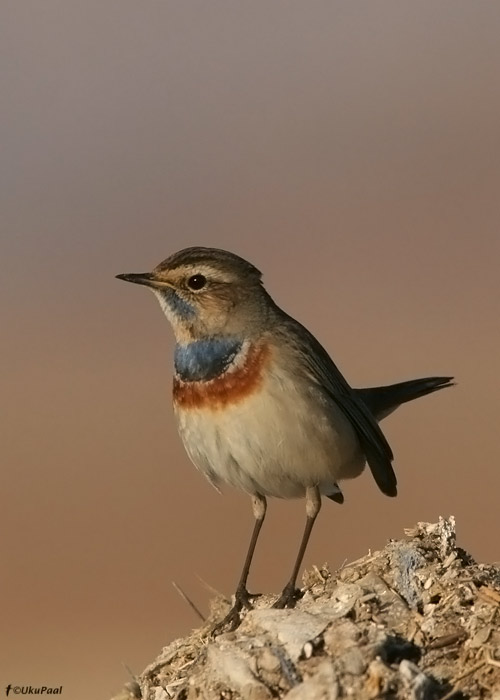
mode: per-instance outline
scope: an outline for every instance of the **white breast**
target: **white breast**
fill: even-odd
[[[355,433],[350,423],[334,402],[326,399],[313,384],[302,379],[299,384],[271,360],[262,384],[256,391],[238,402],[217,410],[206,408],[175,408],[179,431],[187,451],[194,464],[217,486],[226,483],[247,492],[286,498],[303,496],[307,486],[319,485],[323,492],[331,492],[334,482],[359,475],[364,468],[364,459]]]

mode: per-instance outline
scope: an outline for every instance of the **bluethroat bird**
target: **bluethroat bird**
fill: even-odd
[[[340,504],[344,499],[338,482],[359,476],[367,463],[380,490],[389,497],[397,494],[392,451],[378,424],[401,404],[452,385],[452,377],[428,377],[381,387],[352,389],[318,340],[303,326],[279,308],[262,285],[260,270],[239,256],[223,250],[194,246],[173,254],[148,273],[118,275],[119,279],[147,286],[155,294],[175,333],[173,402],[180,435],[190,459],[217,489],[223,482],[244,491],[251,497],[255,524],[231,611],[216,629],[237,627],[242,609],[251,606],[247,580],[256,544],[266,513],[266,497],[293,498],[305,497],[306,524],[292,573],[274,608],[292,607],[300,595],[295,584],[323,495]]]

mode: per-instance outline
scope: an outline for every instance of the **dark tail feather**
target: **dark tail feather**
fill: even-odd
[[[335,482],[332,487],[330,493],[325,493],[325,495],[333,501],[339,504],[344,504],[344,497],[339,485]]]
[[[453,385],[453,377],[427,377],[429,378],[416,379],[387,386],[379,387],[356,389],[354,390],[368,407],[377,420],[381,420],[390,414],[401,404],[418,398]]]

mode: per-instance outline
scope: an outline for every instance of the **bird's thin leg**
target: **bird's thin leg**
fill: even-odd
[[[279,598],[273,606],[275,608],[287,608],[294,607],[297,600],[301,597],[301,593],[296,587],[296,582],[310,536],[317,516],[321,508],[321,497],[318,486],[308,487],[306,491],[306,522],[304,531],[298,554],[289,580],[282,592]]]
[[[237,588],[235,594],[235,603],[224,619],[213,628],[212,635],[219,633],[224,629],[233,630],[240,624],[240,613],[243,608],[251,608],[250,599],[252,596],[248,591],[246,587],[250,568],[259,535],[265,518],[267,507],[267,503],[265,497],[260,494],[254,494],[252,497],[252,506],[255,522],[247,553]]]

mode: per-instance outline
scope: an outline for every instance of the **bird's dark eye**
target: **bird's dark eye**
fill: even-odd
[[[205,285],[207,280],[205,276],[201,274],[197,274],[188,278],[187,284],[190,288],[194,290],[198,290],[202,289]]]

